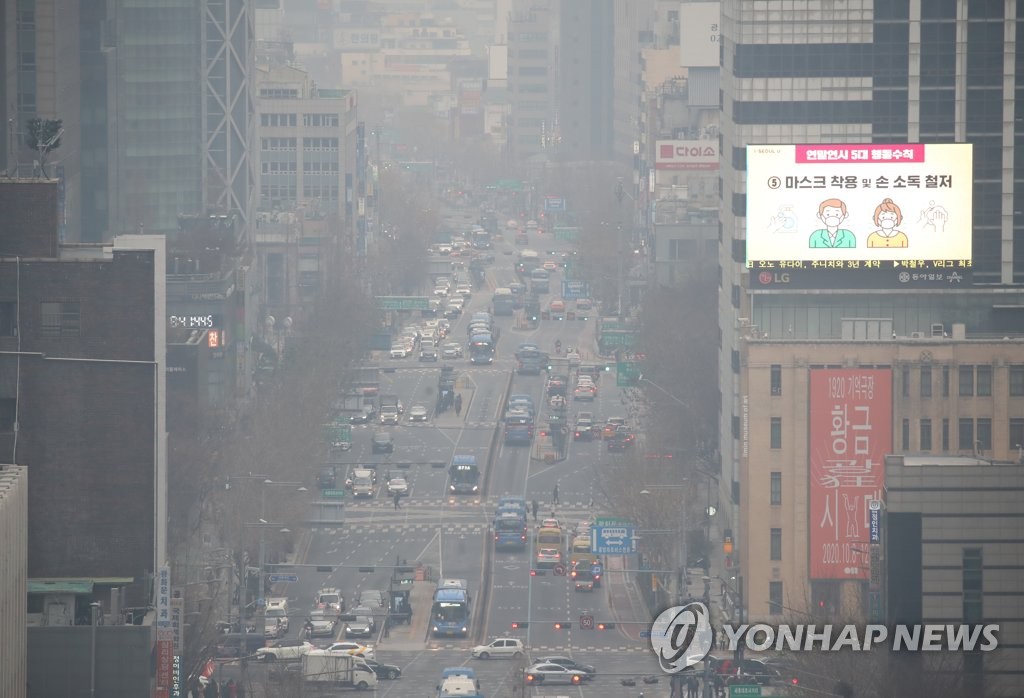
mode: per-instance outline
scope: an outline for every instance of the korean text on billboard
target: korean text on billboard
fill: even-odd
[[[957,265],[968,268],[972,259],[972,145],[964,144],[828,145],[759,145],[747,147],[747,267],[752,269],[779,268],[796,263],[810,267],[826,264],[831,268],[868,269],[880,265],[916,268]]]
[[[809,422],[809,551],[811,579],[867,579],[871,570],[868,550],[870,530],[869,506],[871,501],[881,499],[884,480],[884,456],[892,450],[892,372],[887,369],[812,369],[810,377]]]

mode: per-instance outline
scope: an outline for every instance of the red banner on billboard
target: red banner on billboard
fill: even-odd
[[[170,689],[173,683],[174,661],[173,634],[172,636],[168,629],[158,629],[156,648],[156,686],[160,689]]]
[[[892,452],[892,375],[889,369],[812,369],[810,377],[809,417],[809,534],[810,578],[815,579],[868,579],[870,575],[869,502],[881,498],[884,484],[884,456]]]

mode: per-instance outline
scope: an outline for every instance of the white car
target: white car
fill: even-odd
[[[457,295],[467,299],[472,296],[472,286],[467,284],[463,284],[456,287],[456,293]]]
[[[338,619],[338,613],[334,611],[315,610],[310,613],[309,619],[310,629],[310,635],[313,637],[333,637]]]
[[[434,288],[433,295],[439,297],[447,297],[449,294],[448,288],[444,286],[438,286]]]
[[[472,656],[479,659],[500,658],[517,658],[524,655],[524,649],[522,640],[514,638],[498,638],[491,641],[489,644],[477,646],[472,649]]]
[[[551,663],[535,664],[526,670],[524,676],[526,684],[556,684],[577,685],[582,683],[589,678],[589,675],[582,671],[567,668],[558,664]]]
[[[461,310],[465,307],[465,299],[459,296],[455,296],[448,303],[449,307],[457,307]]]
[[[411,406],[408,417],[410,421],[426,421],[428,417],[428,412],[426,407],[421,404],[416,404]]]
[[[390,497],[394,497],[397,493],[400,496],[407,496],[409,493],[409,487],[408,482],[405,478],[397,477],[389,480],[387,484],[387,492]]]
[[[457,343],[448,343],[443,346],[442,355],[442,359],[454,359],[463,358],[463,348]]]
[[[272,646],[258,648],[255,653],[257,658],[264,661],[286,661],[290,660],[295,661],[300,660],[306,653],[315,648],[311,643],[304,641],[301,642],[293,640],[283,640],[278,642],[272,643]]]
[[[390,351],[390,357],[394,359],[402,358],[406,358],[410,350],[407,344],[403,343],[398,344],[392,344]]]
[[[347,641],[340,641],[332,644],[326,648],[328,651],[337,652],[343,652],[350,655],[363,657],[371,659],[374,658],[374,650],[372,646],[361,644],[357,642]]]

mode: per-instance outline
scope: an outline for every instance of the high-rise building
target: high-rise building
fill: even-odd
[[[6,552],[0,560],[0,637],[6,649],[0,656],[0,694],[14,698],[26,697],[27,675],[27,654],[25,641],[27,621],[28,519],[28,470],[26,466],[0,465],[0,544]]]
[[[883,323],[891,340],[948,335],[953,327],[962,327],[961,338],[1017,336],[1024,318],[1024,119],[1010,117],[1024,88],[1018,44],[1024,22],[1020,3],[950,1],[921,3],[903,0],[882,3],[848,2],[830,6],[827,12],[800,3],[721,1],[721,274],[720,315],[722,343],[719,365],[722,408],[720,424],[724,479],[732,481],[733,507],[722,510],[735,535],[744,577],[750,610],[768,611],[775,588],[786,588],[785,606],[800,611],[819,600],[860,598],[860,592],[839,579],[781,566],[777,578],[765,562],[763,530],[776,527],[739,506],[740,502],[767,496],[766,456],[753,439],[765,426],[790,421],[795,413],[758,404],[761,423],[753,425],[750,386],[767,364],[777,364],[782,375],[798,374],[801,386],[816,364],[856,367],[873,363],[902,371],[904,364],[914,370],[931,362],[934,352],[871,354],[850,340],[867,338],[862,329]],[[969,259],[964,261],[966,273],[942,276],[944,287],[913,287],[913,268],[898,275],[899,283],[889,288],[854,283],[848,269],[808,292],[795,286],[796,273],[783,268],[754,274],[747,267],[749,244],[777,213],[748,207],[748,146],[784,144],[921,144],[971,143],[974,163],[948,173],[954,178],[966,174],[974,197]],[[838,342],[845,348],[831,358],[758,349],[756,362],[749,346],[763,341]],[[809,512],[801,517],[791,535],[782,526],[780,545],[807,553]],[[924,415],[893,414],[894,429],[899,435],[906,418],[911,434],[917,434]],[[1011,416],[998,402],[991,413],[961,416],[1001,423]],[[971,362],[1000,365],[994,349],[986,356],[973,356]],[[804,485],[810,478],[807,461],[799,461]],[[909,224],[927,211],[904,212]],[[798,409],[806,410],[806,392],[797,394]],[[765,434],[769,443],[786,431]]]

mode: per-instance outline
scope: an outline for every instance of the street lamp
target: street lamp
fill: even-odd
[[[98,613],[102,606],[101,602],[90,602],[91,638],[90,682],[90,697],[95,698],[96,651],[96,630]]]

